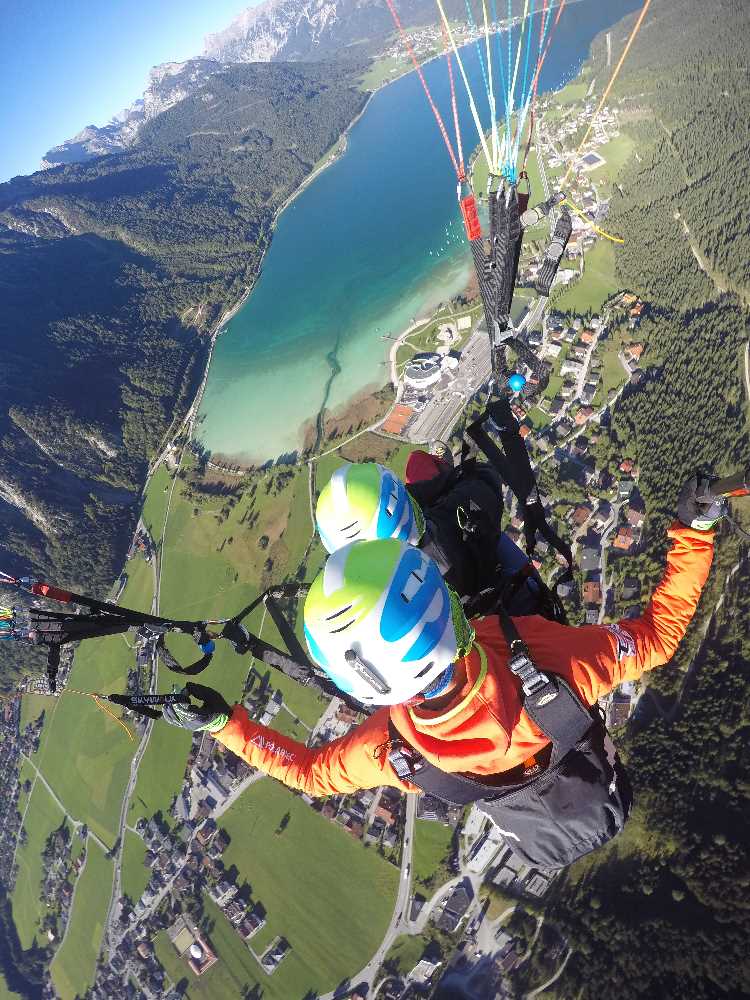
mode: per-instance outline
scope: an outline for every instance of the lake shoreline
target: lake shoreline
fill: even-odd
[[[339,161],[349,149],[349,133],[360,122],[374,97],[391,84],[415,72],[413,68],[405,67],[402,73],[382,81],[366,93],[366,97],[360,110],[325,154],[323,159],[288,196],[274,212],[270,231],[275,232],[282,214],[326,169]],[[311,412],[297,423],[294,446],[290,435],[289,446],[285,451],[271,447],[263,457],[252,457],[247,450],[211,450],[212,456],[222,464],[240,466],[249,463],[251,468],[283,461],[290,462],[310,445],[306,439],[306,430],[310,422],[316,420],[316,414]],[[227,328],[229,323],[248,302],[251,294],[256,288],[263,273],[266,254],[272,244],[272,238],[263,252],[258,270],[252,283],[238,301],[227,309],[211,333],[211,347],[206,362],[206,371],[196,398],[190,409],[191,433],[195,431],[195,423],[204,395],[216,340]],[[339,396],[334,410],[349,407],[354,399],[361,398],[362,386]],[[369,384],[379,389],[392,381],[391,374],[393,369],[386,351],[386,372],[382,378],[374,377]],[[443,58],[443,53],[437,52],[421,63],[421,67]],[[397,339],[401,340],[407,335],[412,324],[407,324],[400,332]],[[569,81],[564,82],[548,92],[553,94]],[[454,291],[446,291],[451,299]],[[472,45],[471,40],[461,47]],[[499,33],[508,30],[504,26]],[[331,413],[326,406],[326,413]]]

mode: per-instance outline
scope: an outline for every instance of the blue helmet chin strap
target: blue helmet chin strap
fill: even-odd
[[[432,685],[422,692],[424,698],[427,699],[437,697],[445,691],[452,681],[454,676],[454,664],[450,664],[435,680]]]

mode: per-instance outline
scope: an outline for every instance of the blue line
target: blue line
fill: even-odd
[[[483,78],[488,105],[490,109],[490,116],[492,113],[490,98],[490,88],[483,58],[479,39],[477,38],[475,42],[481,70]],[[465,0],[465,5],[470,26],[472,32],[478,31],[477,26],[473,17],[473,13],[471,9],[469,0]]]
[[[528,72],[530,55],[531,42],[533,23],[535,12],[534,8],[535,0],[530,0],[531,11],[528,18],[528,27],[526,43],[526,49],[523,76],[521,107],[525,105],[529,87],[529,76]]]
[[[497,51],[497,58],[501,79],[501,87],[507,118],[507,84],[505,83],[504,62],[500,33],[496,30],[495,35],[495,39]],[[493,25],[497,27],[498,23],[496,0],[491,0],[491,8],[493,21]]]

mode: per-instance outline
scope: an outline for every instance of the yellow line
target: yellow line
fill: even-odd
[[[565,198],[561,204],[569,206],[573,212],[583,219],[597,234],[617,244],[624,244],[624,239],[612,235],[606,232],[595,225],[583,211],[578,208],[571,202],[569,198]]]

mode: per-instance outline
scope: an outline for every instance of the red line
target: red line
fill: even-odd
[[[458,157],[460,176],[461,180],[465,175],[465,169],[463,161],[463,157],[457,106],[454,78],[452,68],[449,40],[446,33],[445,26],[441,18],[441,24],[450,84],[451,104],[458,151]]]
[[[397,11],[392,0],[386,0],[387,4],[420,80],[442,135],[452,163],[458,179],[462,180],[462,174],[455,154],[442,118],[437,108],[427,85],[422,71],[411,44],[400,21]]]

